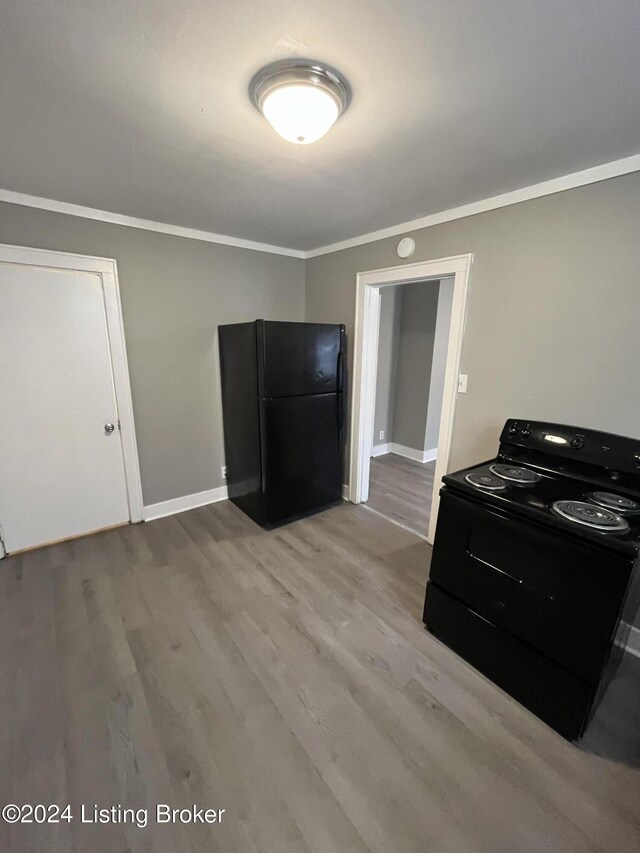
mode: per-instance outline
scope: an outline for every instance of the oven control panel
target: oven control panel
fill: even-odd
[[[640,475],[640,440],[583,428],[522,419],[509,419],[505,424],[500,438],[501,444],[525,448],[534,451],[581,461],[587,464],[600,466],[612,470]]]

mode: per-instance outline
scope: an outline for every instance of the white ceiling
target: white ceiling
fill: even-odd
[[[635,0],[364,0],[26,0],[3,4],[0,20],[0,187],[124,214],[299,249],[310,249],[633,154],[640,151],[640,4]],[[247,87],[252,74],[263,64],[294,53],[327,61],[347,76],[354,94],[350,108],[324,139],[312,146],[293,146],[277,136],[248,100]]]

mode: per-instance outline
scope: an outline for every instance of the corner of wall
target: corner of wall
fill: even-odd
[[[302,283],[303,285],[303,317],[304,321],[307,321],[307,269],[308,261],[307,257],[302,259],[303,267]]]

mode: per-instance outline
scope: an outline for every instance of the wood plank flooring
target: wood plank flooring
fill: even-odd
[[[154,809],[156,803],[226,809],[220,825],[109,824],[0,825],[0,850],[15,853],[210,853],[367,853],[489,853],[633,851],[639,850],[640,771],[568,744],[423,630],[420,617],[430,551],[425,542],[360,507],[346,504],[272,532],[263,532],[227,501],[142,525],[119,529],[13,557],[0,563],[1,803],[71,803],[76,816],[81,804]],[[626,670],[617,705],[638,688],[638,670]]]
[[[423,536],[427,536],[429,523],[435,466],[435,462],[421,463],[390,453],[370,459],[370,484],[368,506],[390,519],[394,520]]]

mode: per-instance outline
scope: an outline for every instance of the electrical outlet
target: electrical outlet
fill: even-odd
[[[379,440],[384,440],[384,434],[385,436],[384,430],[381,430],[379,433]]]
[[[223,479],[226,479],[227,475],[227,469],[226,465],[221,467],[221,474]]]

